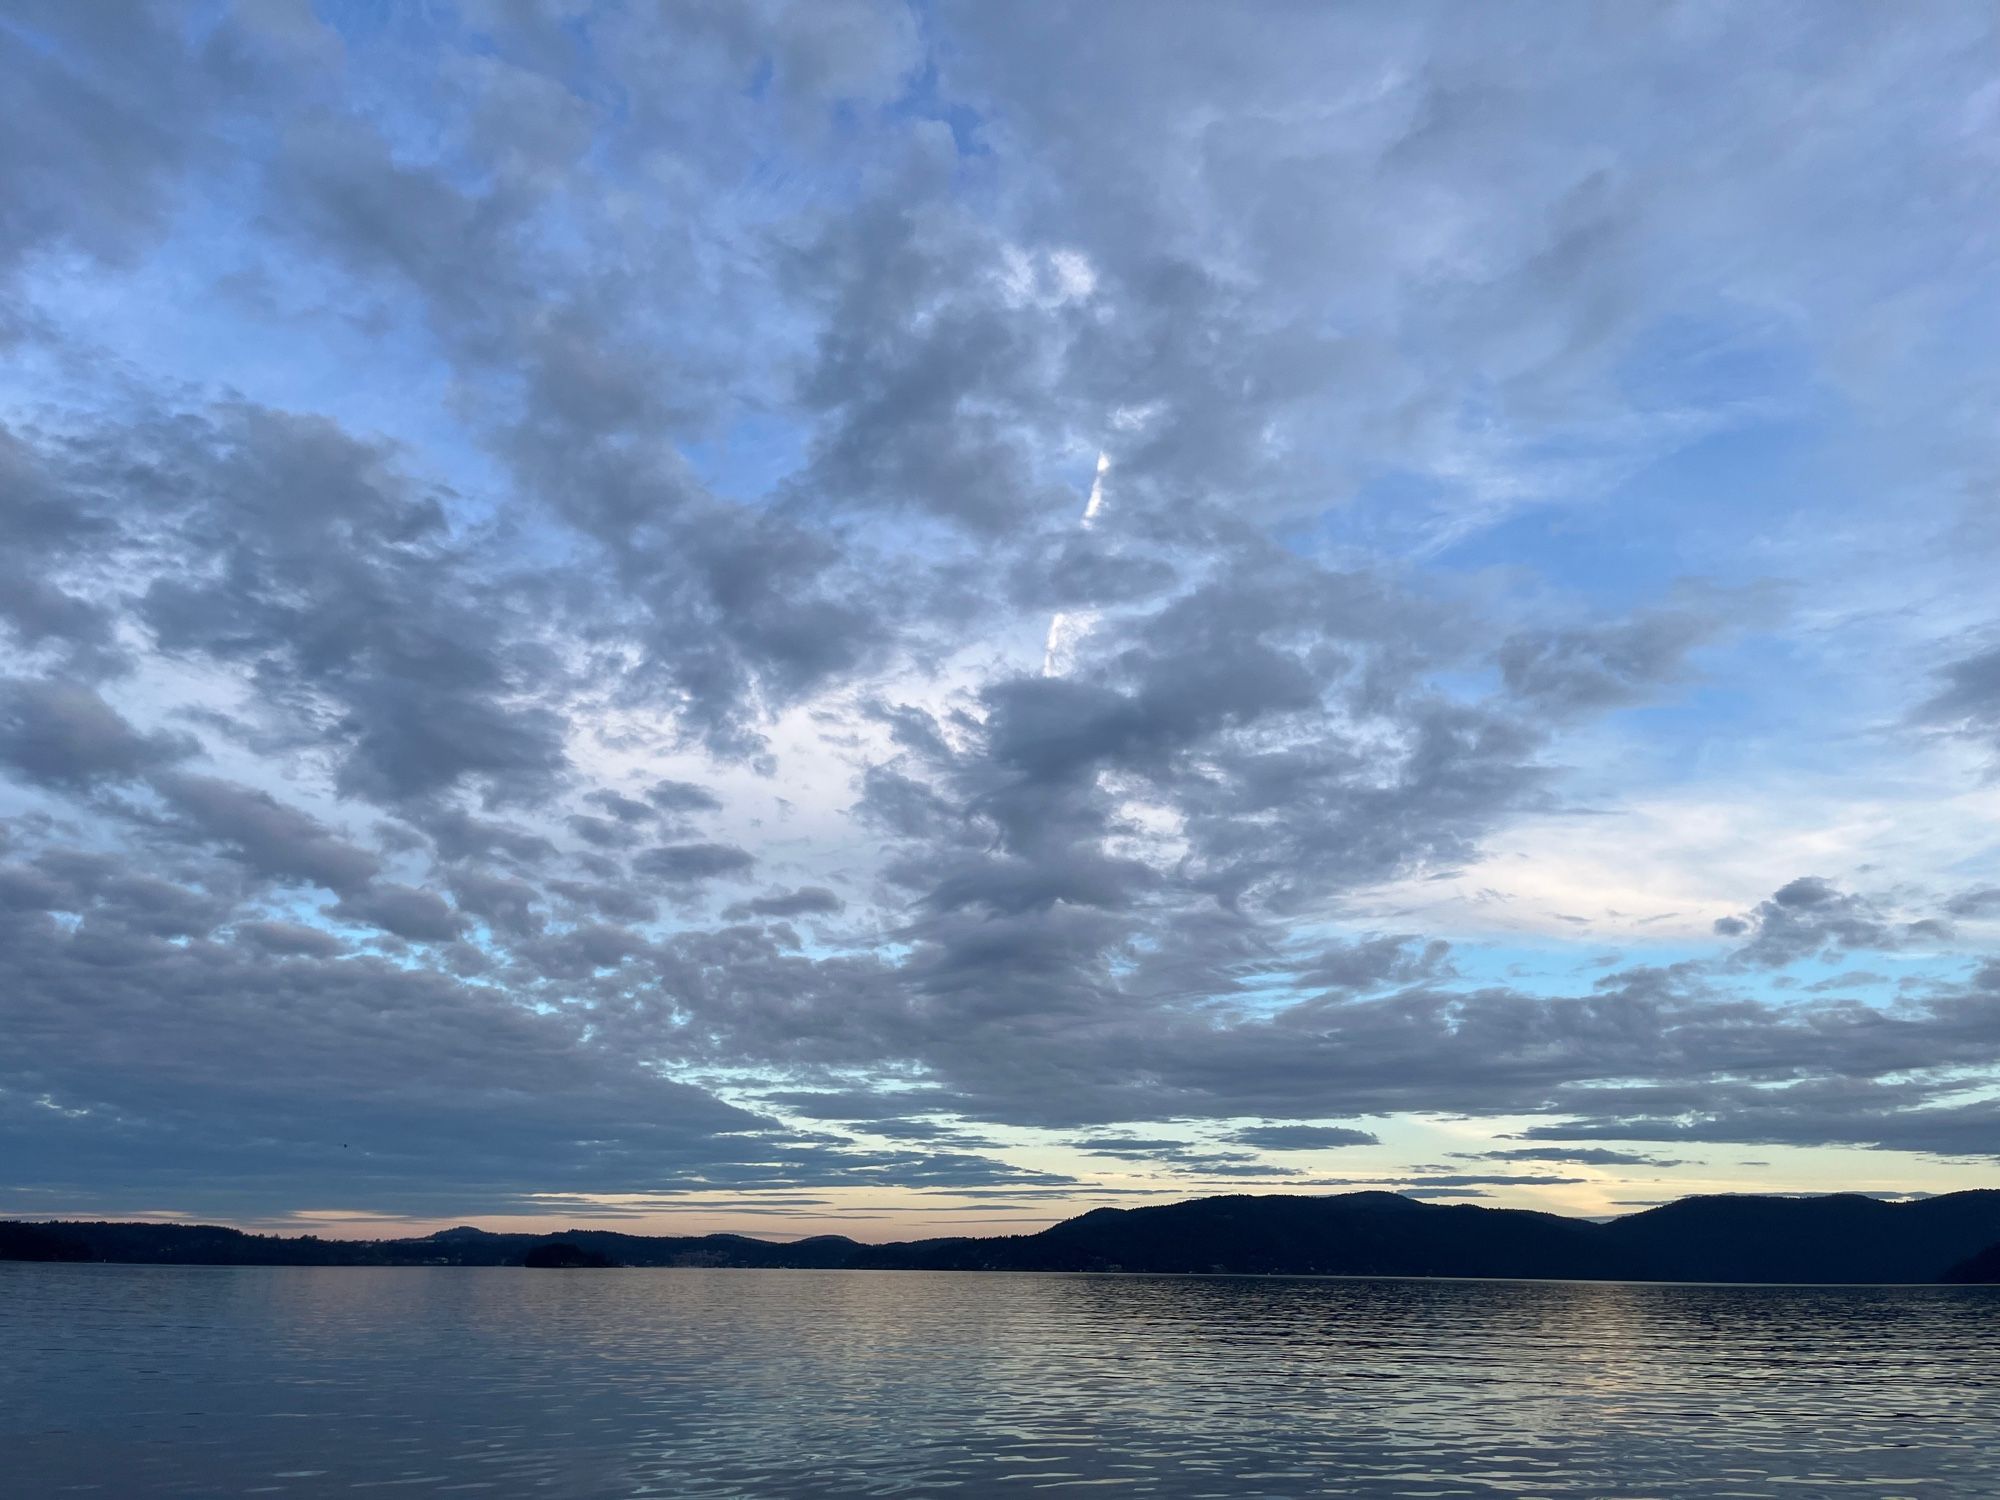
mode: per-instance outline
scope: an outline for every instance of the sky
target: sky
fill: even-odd
[[[477,1224],[898,1237],[1023,1231],[1100,1204],[1383,1186],[1427,1199],[1603,1215],[1702,1191],[1937,1193],[2000,1181],[2000,39],[1989,7],[1850,3],[1442,5],[466,0],[81,5],[27,0],[0,26],[0,1215],[179,1218],[354,1236]]]

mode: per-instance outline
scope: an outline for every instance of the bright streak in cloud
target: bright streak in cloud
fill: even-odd
[[[1088,633],[1097,618],[1093,612],[1069,613],[1058,611],[1050,619],[1044,650],[1043,676],[1058,676],[1072,657],[1082,636]],[[1105,479],[1110,467],[1109,454],[1099,451],[1088,496],[1079,520],[1079,528],[1085,532],[1092,529],[1104,505]]]

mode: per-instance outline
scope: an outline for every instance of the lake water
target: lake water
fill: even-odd
[[[1119,1492],[1155,1496],[2000,1496],[2000,1290],[1744,1288],[1588,1284],[701,1270],[247,1269],[0,1265],[0,1489],[12,1496],[416,1495],[746,1497]]]

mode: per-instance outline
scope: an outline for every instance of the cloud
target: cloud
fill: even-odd
[[[1686,653],[1716,633],[1717,620],[1691,609],[1650,611],[1608,627],[1589,630],[1575,628],[1519,634],[1504,642],[1496,653],[1496,662],[1508,687],[1517,697],[1557,714],[1596,710],[1637,701],[1682,676]]]
[[[1301,1125],[1266,1125],[1245,1128],[1234,1133],[1232,1140],[1263,1150],[1301,1151],[1350,1146],[1381,1144],[1374,1133],[1348,1127]]]
[[[1865,897],[1841,891],[1824,878],[1808,876],[1788,882],[1747,916],[1717,919],[1716,932],[1727,937],[1749,936],[1735,955],[1740,962],[1774,968],[1807,958],[1848,951],[1892,951],[1912,942],[1942,937],[1945,931],[1933,918],[1911,923],[1896,923]]]
[[[1665,1169],[1686,1165],[1685,1161],[1608,1148],[1543,1146],[1509,1148],[1468,1154],[1475,1159],[1515,1162],[1540,1162],[1596,1166],[1640,1166]]]
[[[27,781],[78,789],[100,780],[131,780],[151,769],[189,756],[196,746],[190,736],[165,733],[143,734],[87,686],[46,680],[0,680],[0,760]]]
[[[780,892],[732,904],[723,911],[726,920],[743,920],[753,917],[786,919],[806,915],[834,915],[844,910],[845,903],[833,890],[820,886],[805,886],[792,891]]]
[[[256,877],[280,882],[303,881],[343,894],[364,885],[378,871],[379,861],[307,813],[282,803],[267,792],[214,777],[176,771],[157,774],[152,784],[176,819],[170,831],[193,842],[219,845]]]
[[[225,22],[204,53],[185,50],[170,17],[145,11],[113,20],[59,5],[35,5],[0,40],[0,65],[11,79],[15,129],[10,132],[0,170],[18,187],[0,224],[0,267],[8,270],[37,251],[59,250],[110,259],[128,258],[159,233],[172,207],[172,187],[194,159],[202,126],[246,75],[231,67],[254,34]]]
[[[754,867],[755,859],[745,850],[732,846],[714,843],[686,843],[660,846],[643,851],[632,860],[632,867],[638,875],[654,878],[671,885],[692,883],[744,874]]]
[[[299,955],[321,958],[335,956],[343,951],[344,945],[341,941],[321,928],[298,923],[267,921],[242,921],[234,926],[235,937],[271,955]]]
[[[1989,887],[1962,892],[1946,903],[1945,910],[1951,917],[1982,918],[2000,913],[2000,888]]]
[[[447,942],[459,936],[464,926],[463,917],[435,893],[393,883],[381,883],[345,897],[332,908],[329,914],[339,920],[373,926],[415,942]]]
[[[661,811],[673,814],[720,810],[722,803],[713,793],[705,788],[688,783],[668,780],[655,783],[645,794],[647,801]]]
[[[1974,652],[1949,663],[1937,674],[1942,680],[1936,693],[1917,707],[1916,716],[1920,722],[1954,734],[2000,747],[2000,646]]]
[[[480,1209],[594,1195],[897,1185],[1061,1204],[1086,1187],[1021,1153],[1070,1147],[1128,1188],[1296,1178],[1295,1153],[1453,1135],[1466,1163],[1679,1172],[1699,1141],[1990,1158],[1994,960],[1981,949],[2000,870],[1978,845],[2000,712],[1991,628],[1994,361],[1984,220],[1961,186],[1991,175],[1988,18],[1685,15],[1622,30],[1531,17],[1323,8],[1272,22],[1178,2],[1013,9],[844,3],[423,14],[387,30],[293,7],[179,22],[38,4],[0,37],[11,114],[0,235],[0,670],[0,1135],[18,1187],[260,1214],[316,1203]],[[1582,1177],[1423,1170],[1382,1171],[1418,1195],[1522,1197]]]

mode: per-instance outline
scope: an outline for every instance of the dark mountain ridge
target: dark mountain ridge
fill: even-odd
[[[2000,1241],[1951,1267],[1941,1279],[1948,1284],[2000,1284]]]
[[[1935,1283],[2000,1243],[2000,1191],[1989,1188],[1896,1204],[1860,1195],[1696,1197],[1603,1223],[1526,1210],[1431,1204],[1379,1191],[1330,1196],[1231,1195],[1135,1209],[1098,1208],[1034,1234],[865,1244],[834,1234],[781,1244],[740,1235],[646,1236],[579,1227],[552,1234],[495,1233],[464,1226],[417,1238],[359,1241],[257,1235],[219,1226],[106,1222],[0,1223],[0,1258],[77,1259],[101,1262],[228,1265],[523,1265],[537,1248],[559,1243],[617,1265],[821,1269],[894,1269],[1408,1276],[1798,1283]]]

